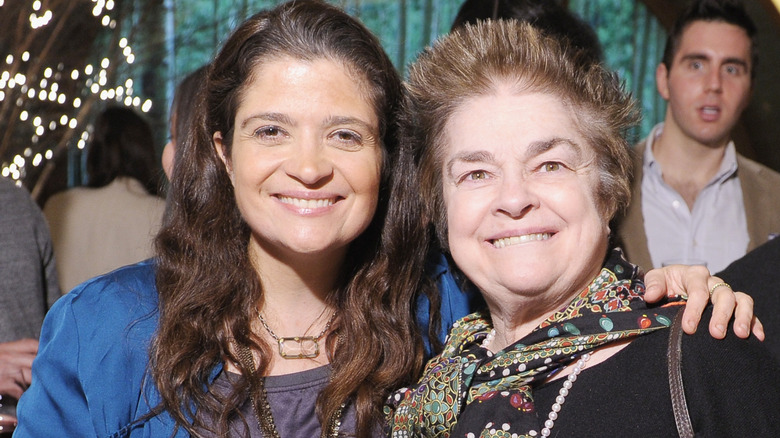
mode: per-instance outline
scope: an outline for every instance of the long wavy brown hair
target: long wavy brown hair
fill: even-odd
[[[380,122],[385,160],[376,215],[366,231],[350,245],[338,288],[328,299],[339,315],[326,342],[332,369],[331,381],[317,399],[317,413],[323,428],[345,402],[352,402],[357,412],[356,436],[368,436],[382,422],[382,404],[389,391],[415,378],[422,366],[423,346],[413,314],[422,270],[413,261],[423,259],[425,245],[415,245],[413,235],[401,242],[382,241],[388,209],[412,222],[419,221],[418,211],[397,211],[404,206],[389,205],[389,174],[396,147],[396,118],[402,90],[400,78],[377,40],[362,24],[337,8],[318,1],[294,1],[251,17],[234,31],[210,65],[195,117],[187,132],[179,133],[180,143],[172,181],[169,211],[156,242],[159,258],[156,283],[159,291],[160,324],[151,348],[151,374],[163,400],[158,410],[167,410],[179,426],[196,436],[206,428],[204,418],[216,419],[217,429],[210,431],[224,436],[231,421],[239,417],[239,408],[256,386],[247,379],[240,379],[226,397],[209,392],[214,370],[227,359],[235,363],[244,375],[249,374],[234,354],[231,342],[252,347],[260,356],[258,372],[264,374],[272,349],[252,331],[255,305],[262,300],[264,290],[247,252],[251,232],[237,208],[230,179],[212,144],[212,134],[220,131],[229,156],[236,112],[244,91],[254,78],[252,73],[265,62],[284,56],[302,60],[327,59],[343,64],[356,78],[361,78]]]

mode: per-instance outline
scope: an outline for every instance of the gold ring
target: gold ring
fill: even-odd
[[[711,287],[709,290],[709,294],[710,298],[712,297],[714,290],[720,287],[726,287],[730,289],[731,289],[731,287],[728,283],[724,282],[719,282]]]

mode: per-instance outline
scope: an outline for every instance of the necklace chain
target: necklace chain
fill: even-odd
[[[261,312],[257,311],[258,318],[262,325],[271,337],[277,342],[279,355],[285,359],[312,359],[318,357],[320,351],[318,341],[327,333],[336,317],[336,312],[333,312],[322,331],[316,336],[306,336],[280,337],[275,334],[264,319]],[[287,343],[297,344],[298,350],[297,354],[287,352]]]
[[[256,375],[256,369],[254,363],[254,358],[249,348],[245,346],[237,346],[237,355],[239,360],[245,368],[249,370],[249,379],[258,389],[257,393],[260,397],[255,397],[250,384],[250,402],[252,403],[253,411],[257,419],[264,438],[280,438],[279,432],[276,428],[269,402],[268,401],[266,389],[264,384],[265,378]],[[341,427],[341,417],[345,404],[342,404],[327,423],[322,426],[320,438],[337,438]]]

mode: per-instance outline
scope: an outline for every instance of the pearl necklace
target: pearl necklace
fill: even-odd
[[[579,358],[572,371],[565,379],[554,404],[552,406],[547,419],[544,424],[545,427],[541,430],[541,435],[547,437],[551,435],[551,431],[568,394],[573,384],[577,379],[578,375],[581,373],[590,357],[590,353],[585,353]]]
[[[541,436],[545,437],[549,437],[560,412],[567,396],[578,376],[586,366],[586,362],[590,359],[590,353],[585,353],[579,359],[572,370],[572,373],[565,378],[561,389],[552,406],[547,418],[541,431]],[[488,347],[495,337],[496,332],[493,328],[482,341],[481,346],[487,350],[489,355],[492,356],[492,352]],[[537,436],[537,431],[531,430],[528,435],[533,436]]]
[[[488,350],[488,354],[492,356],[492,352],[489,347],[489,346],[495,338],[496,330],[492,329],[486,336],[483,340],[481,344],[481,347],[487,350]]]

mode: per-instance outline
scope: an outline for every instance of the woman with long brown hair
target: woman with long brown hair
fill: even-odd
[[[37,367],[38,380],[47,382],[20,406],[20,434],[39,435],[52,430],[57,415],[87,414],[76,421],[64,421],[60,433],[69,436],[133,436],[137,433],[164,437],[174,432],[199,436],[252,435],[259,429],[263,436],[331,436],[337,432],[365,436],[379,432],[382,402],[388,391],[412,377],[422,367],[423,351],[413,312],[415,285],[404,283],[392,266],[376,264],[381,229],[388,203],[388,162],[395,149],[394,116],[401,92],[401,79],[376,38],[348,14],[322,2],[290,2],[273,10],[257,14],[238,27],[212,62],[197,119],[188,133],[177,133],[182,149],[175,164],[166,223],[157,240],[158,257],[149,264],[127,268],[82,286],[53,312],[47,348],[69,347],[67,360],[43,355]],[[103,319],[107,327],[93,327],[105,349],[93,344],[81,347],[101,356],[85,365],[72,338],[84,323],[93,318]],[[73,391],[61,387],[77,381],[87,410],[77,409]],[[106,375],[114,369],[98,365],[108,359],[129,362],[118,375]],[[52,409],[44,408],[43,393],[50,391]],[[25,402],[30,406],[30,421],[25,421]]]

